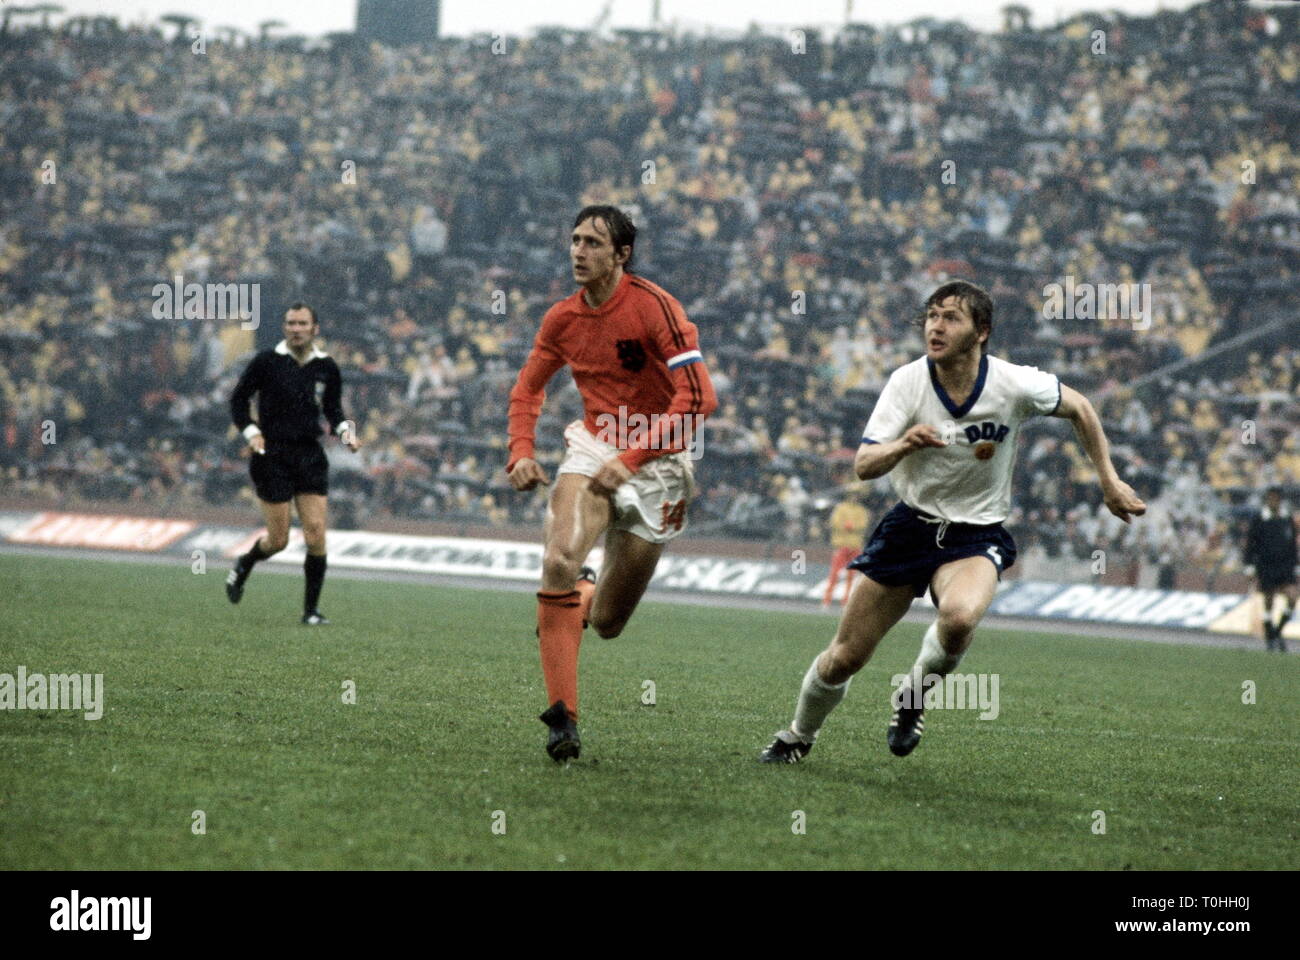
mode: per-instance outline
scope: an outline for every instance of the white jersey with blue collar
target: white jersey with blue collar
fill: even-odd
[[[923,448],[906,455],[889,473],[896,493],[908,506],[948,521],[973,524],[1003,523],[1009,512],[1015,442],[1021,422],[1034,416],[1054,413],[1060,404],[1060,382],[1055,375],[985,355],[981,359],[977,379],[969,397],[958,407],[940,384],[933,361],[924,356],[896,370],[890,377],[873,410],[862,439],[864,443],[886,443],[900,438],[911,427],[918,424],[932,425],[948,445],[942,448]]]

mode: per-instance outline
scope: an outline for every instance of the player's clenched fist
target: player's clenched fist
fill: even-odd
[[[1126,523],[1130,521],[1130,516],[1140,516],[1145,513],[1146,505],[1136,494],[1132,488],[1121,480],[1116,480],[1106,486],[1103,491],[1104,501],[1111,513]]]
[[[549,479],[546,473],[536,461],[530,458],[521,458],[509,473],[508,477],[513,487],[519,491],[527,491],[536,487],[539,483],[544,485],[549,484]]]
[[[946,445],[935,428],[927,424],[918,424],[908,429],[902,439],[909,452],[927,447],[942,447]]]
[[[249,447],[254,454],[265,454],[265,438],[263,434],[257,433],[249,441]]]

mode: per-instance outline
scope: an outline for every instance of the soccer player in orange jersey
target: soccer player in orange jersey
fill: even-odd
[[[548,310],[510,396],[508,476],[515,490],[527,491],[551,481],[534,458],[534,432],[549,379],[567,363],[584,401],[584,419],[570,424],[565,432],[566,450],[547,509],[537,631],[549,707],[540,717],[550,729],[546,751],[557,763],[579,756],[580,744],[577,728],[577,665],[583,629],[589,623],[602,638],[619,636],[650,582],[665,544],[682,532],[694,486],[691,459],[700,453],[700,424],[716,408],[716,398],[699,349],[696,330],[675,298],[630,270],[637,228],[617,207],[600,205],[585,207],[575,218],[570,245],[571,270],[580,289]],[[604,561],[599,579],[582,563],[604,532]]]

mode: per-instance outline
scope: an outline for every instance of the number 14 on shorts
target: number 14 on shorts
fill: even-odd
[[[675,502],[663,501],[661,506],[662,512],[661,528],[665,530],[671,528],[677,531],[681,531],[685,518],[686,500],[682,499]]]

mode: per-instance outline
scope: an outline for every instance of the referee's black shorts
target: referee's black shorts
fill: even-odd
[[[304,443],[268,443],[264,454],[252,453],[250,459],[250,473],[258,499],[270,503],[285,503],[299,493],[328,495],[328,460],[320,443],[314,440]]]
[[[1274,592],[1284,587],[1296,585],[1297,581],[1293,566],[1286,564],[1266,565],[1257,568],[1257,584],[1260,592]]]

